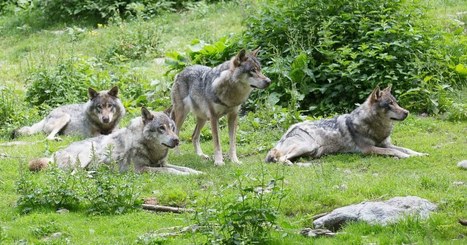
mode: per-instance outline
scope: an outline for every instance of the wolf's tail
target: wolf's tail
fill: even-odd
[[[48,163],[53,159],[47,158],[37,158],[39,159],[34,159],[30,161],[29,162],[28,167],[30,171],[32,171],[37,172],[42,170],[48,167]]]

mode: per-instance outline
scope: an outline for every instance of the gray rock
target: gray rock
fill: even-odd
[[[467,169],[467,160],[463,160],[463,161],[458,162],[457,166],[460,168]]]
[[[368,202],[364,202],[339,208],[334,210],[330,213],[320,218],[316,219],[313,223],[315,228],[326,228],[334,231],[338,230],[341,226],[350,221],[363,221],[372,224],[378,224],[385,225],[394,223],[406,216],[417,216],[423,219],[426,219],[432,211],[436,210],[437,206],[425,199],[413,196],[408,196],[406,197],[396,197],[386,201]]]

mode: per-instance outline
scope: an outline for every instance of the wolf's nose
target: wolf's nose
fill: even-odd
[[[110,121],[108,117],[103,117],[102,121],[105,123],[109,123],[109,121]]]
[[[179,145],[179,139],[177,138],[175,139],[173,139],[173,141],[176,147],[177,146]]]

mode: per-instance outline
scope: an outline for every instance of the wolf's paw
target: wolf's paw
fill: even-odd
[[[429,154],[427,153],[422,153],[416,152],[418,153],[414,156],[429,156]]]
[[[220,160],[218,160],[213,163],[217,166],[221,166],[225,165],[224,161]]]
[[[240,162],[239,159],[236,157],[231,157],[231,162],[235,164],[240,165],[242,164],[241,160]]]
[[[197,155],[204,160],[212,160],[210,159],[212,158],[207,155],[202,153]]]

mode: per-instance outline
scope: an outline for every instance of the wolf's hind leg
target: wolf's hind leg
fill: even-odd
[[[292,160],[299,157],[305,156],[309,156],[316,157],[316,148],[311,145],[305,143],[307,142],[298,142],[294,140],[289,140],[289,139],[283,142],[282,142],[281,146],[277,146],[270,151],[266,159],[267,162],[275,161],[283,163],[289,165],[293,165]]]
[[[15,138],[22,135],[30,135],[38,133],[42,131],[43,131],[46,120],[46,119],[41,120],[41,121],[36,123],[31,126],[28,126],[22,127],[12,132],[11,138]]]
[[[44,127],[44,132],[48,133],[47,139],[50,140],[57,140],[60,138],[56,138],[56,134],[57,134],[70,122],[71,116],[66,113],[62,113],[64,114],[56,115],[46,120]]]
[[[201,130],[204,126],[206,122],[206,120],[202,118],[198,117],[196,119],[196,125],[192,136],[192,140],[196,154],[201,157],[205,159],[210,159],[208,158],[210,157],[205,154],[203,152],[200,145],[200,134]]]

